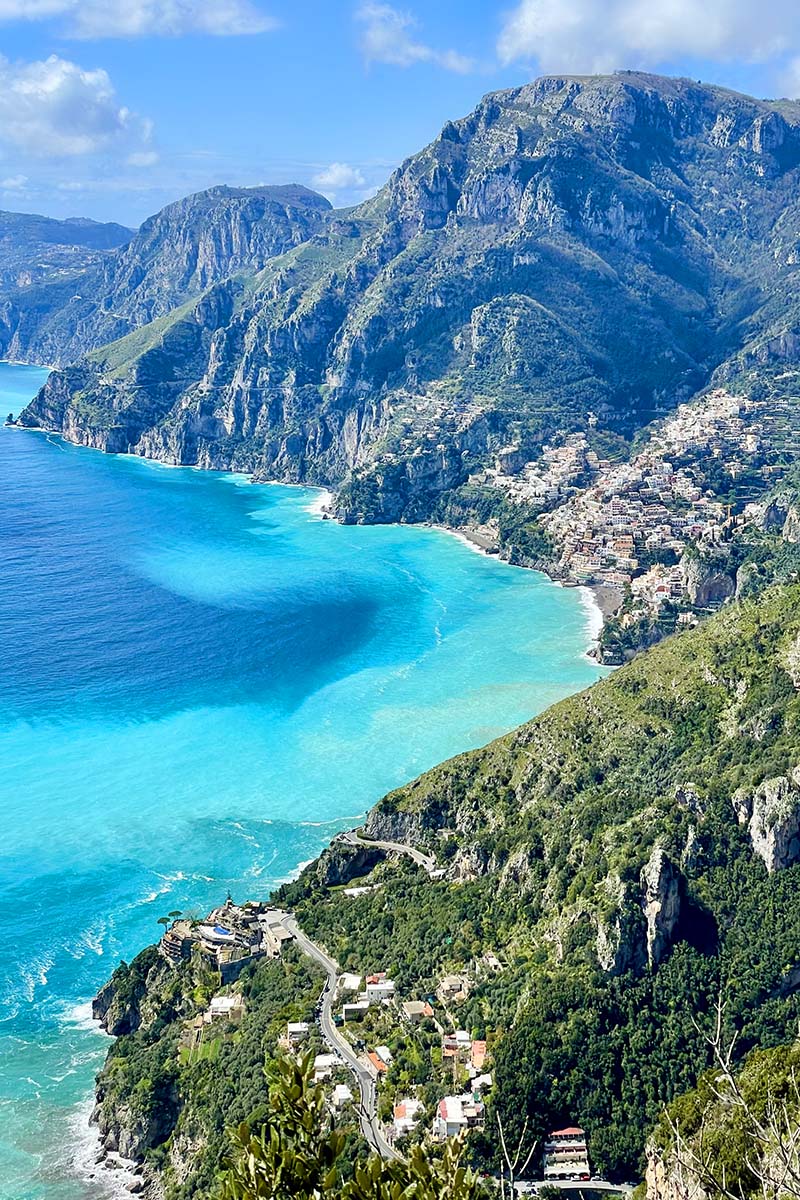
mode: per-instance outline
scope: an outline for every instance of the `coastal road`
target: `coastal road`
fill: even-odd
[[[360,1093],[361,1101],[359,1118],[364,1137],[374,1150],[384,1158],[397,1159],[401,1158],[382,1134],[377,1116],[376,1079],[358,1058],[350,1044],[333,1022],[332,1008],[339,971],[338,964],[302,931],[291,914],[279,910],[278,921],[294,938],[302,950],[322,967],[326,974],[326,982],[321,999],[319,1022],[325,1041],[342,1059],[355,1077]]]
[[[430,874],[437,870],[437,864],[435,858],[422,852],[414,847],[401,843],[382,841],[362,836],[354,830],[344,832],[339,835],[340,840],[349,844],[382,849],[388,852],[397,852],[407,855],[416,863],[421,866]]]

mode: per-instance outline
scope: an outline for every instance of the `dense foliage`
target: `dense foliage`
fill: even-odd
[[[462,1165],[463,1143],[451,1142],[439,1156],[425,1154],[419,1145],[414,1147],[406,1160],[383,1160],[373,1153],[358,1163],[350,1178],[343,1179],[339,1164],[346,1144],[346,1135],[335,1125],[322,1087],[314,1086],[311,1057],[298,1060],[287,1058],[275,1063],[270,1075],[269,1111],[256,1131],[245,1122],[234,1133],[232,1160],[223,1177],[222,1200],[340,1200],[475,1200],[488,1194],[470,1170]]]
[[[672,638],[582,695],[565,702],[485,750],[461,756],[386,798],[366,824],[375,836],[400,830],[448,863],[453,877],[435,882],[407,862],[378,868],[371,877],[376,889],[348,900],[319,887],[312,869],[282,892],[308,930],[350,969],[391,971],[406,996],[431,995],[444,972],[466,970],[474,978],[469,997],[452,1012],[459,1024],[495,1045],[495,1105],[514,1131],[527,1111],[535,1133],[576,1120],[589,1130],[594,1166],[618,1179],[641,1174],[644,1142],[664,1103],[693,1084],[709,1053],[698,1030],[722,986],[730,999],[728,1021],[741,1030],[740,1051],[786,1041],[800,1015],[792,968],[800,959],[800,866],[767,873],[733,811],[733,792],[791,772],[800,760],[800,703],[791,655],[800,624],[800,588],[768,591],[759,601],[730,606],[701,628]],[[656,971],[648,968],[644,954],[645,924],[639,878],[656,842],[678,870],[681,901],[672,948]],[[503,970],[484,971],[479,960],[489,949],[501,956]],[[600,946],[604,935],[617,945],[611,961],[600,967]],[[497,1163],[489,1136],[477,1147],[484,1162]],[[433,1064],[420,1077],[435,1078]]]

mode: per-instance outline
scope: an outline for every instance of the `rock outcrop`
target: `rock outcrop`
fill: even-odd
[[[671,945],[674,932],[680,916],[681,902],[681,880],[680,873],[667,856],[662,846],[657,844],[641,874],[642,906],[647,925],[646,938],[647,961],[651,967],[657,967]]]
[[[360,844],[354,845],[335,839],[320,856],[314,866],[320,885],[331,887],[341,886],[367,874],[387,856],[382,849],[368,847]]]
[[[695,551],[684,555],[681,563],[687,595],[690,602],[694,607],[703,608],[716,607],[733,596],[736,590],[736,582],[725,553],[698,555]]]
[[[747,826],[753,850],[763,861],[769,873],[791,866],[800,861],[800,768],[791,777],[781,776],[763,781],[752,792],[740,788],[731,799],[739,824]]]

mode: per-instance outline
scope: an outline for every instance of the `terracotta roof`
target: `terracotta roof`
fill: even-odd
[[[566,1127],[566,1128],[554,1131],[547,1135],[551,1138],[561,1136],[584,1136],[584,1130],[578,1127]]]
[[[380,1073],[389,1071],[387,1065],[374,1051],[368,1052],[368,1058],[377,1071]]]

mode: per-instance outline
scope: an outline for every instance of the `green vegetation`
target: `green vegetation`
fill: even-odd
[[[589,1130],[594,1166],[618,1180],[641,1174],[644,1142],[664,1103],[693,1084],[709,1053],[692,1020],[712,1008],[720,986],[730,998],[728,1021],[740,1029],[740,1051],[786,1041],[800,1015],[792,971],[800,959],[800,896],[797,864],[767,875],[733,809],[733,793],[792,772],[800,758],[800,703],[791,655],[800,627],[800,588],[773,589],[756,602],[730,606],[699,629],[673,637],[580,696],[566,701],[484,750],[461,756],[387,797],[367,820],[373,836],[404,835],[449,863],[453,878],[435,882],[406,862],[376,869],[381,888],[350,900],[330,899],[311,869],[281,892],[282,902],[294,904],[301,924],[350,970],[388,969],[406,997],[430,995],[443,973],[462,970],[474,979],[468,999],[452,1009],[453,1020],[476,1036],[494,1039],[494,1105],[514,1132],[527,1112],[534,1134],[576,1120]],[[642,872],[657,842],[675,868],[681,909],[658,969],[648,967]],[[436,1065],[420,1040],[402,1030],[401,1037],[426,1082],[436,1079]],[[472,1143],[482,1162],[497,1163],[490,1122],[486,1138]],[[489,949],[501,954],[504,970],[484,972],[478,960]]]
[[[800,1194],[800,1169],[795,1148],[800,1126],[800,1092],[797,1085],[800,1066],[800,1044],[796,1043],[752,1052],[736,1072],[727,1067],[725,1050],[722,1046],[713,1068],[701,1077],[695,1089],[675,1100],[663,1115],[653,1139],[653,1152],[667,1177],[678,1173],[712,1197],[772,1200]]]
[[[360,1161],[344,1179],[342,1169],[348,1136],[336,1126],[326,1102],[324,1088],[314,1086],[310,1056],[300,1060],[282,1059],[270,1071],[269,1110],[256,1130],[244,1122],[234,1134],[232,1160],[223,1177],[222,1200],[320,1200],[324,1196],[336,1200],[432,1200],[477,1200],[490,1194],[462,1163],[463,1145],[452,1141],[437,1158],[425,1153],[419,1146],[413,1147],[406,1161],[384,1161],[374,1154]]]
[[[737,1055],[790,1042],[800,1017],[800,856],[793,832],[800,808],[800,584],[769,588],[753,600],[730,604],[698,628],[672,637],[582,694],[570,699],[482,750],[459,756],[386,797],[369,815],[365,829],[376,839],[407,840],[435,854],[446,874],[434,879],[404,856],[381,860],[365,879],[378,887],[352,898],[324,885],[317,863],[278,893],[307,933],[334,954],[344,970],[389,972],[404,999],[429,999],[439,1025],[487,1041],[493,1080],[485,1126],[467,1140],[469,1160],[482,1170],[499,1170],[498,1117],[512,1143],[573,1122],[587,1129],[593,1168],[615,1181],[641,1178],[645,1145],[665,1106],[697,1085],[713,1056],[702,1030],[712,1021],[720,991],[726,996],[724,1035],[737,1034]],[[205,1053],[184,1054],[185,1030],[206,991],[195,963],[153,985],[147,958],[124,969],[117,983],[136,998],[138,979],[147,976],[147,1019],[135,1033],[118,1039],[100,1080],[101,1110],[110,1120],[136,1130],[150,1162],[162,1165],[168,1199],[211,1196],[219,1176],[226,1123],[246,1123],[243,1140],[259,1157],[275,1140],[261,1131],[267,1099],[261,1065],[273,1056],[283,1020],[309,1017],[321,982],[295,949],[280,962],[264,964],[241,981],[248,1008],[240,1026],[211,1033]],[[382,1116],[403,1095],[422,1100],[425,1115],[408,1143],[421,1144],[438,1098],[465,1085],[464,1060],[444,1060],[439,1032],[429,1020],[413,1026],[380,1005],[349,1031],[357,1046],[388,1045],[394,1059],[379,1093]],[[764,781],[782,779],[786,799],[747,825],[748,808]],[[358,1130],[344,1122],[349,1137],[336,1187],[357,1178]],[[466,981],[457,996],[442,997],[440,984],[449,973]]]
[[[237,984],[246,1004],[240,1024],[232,1025],[217,1021],[204,1029],[199,1047],[190,1046],[191,1021],[208,1003],[207,971],[195,960],[173,969],[162,962],[154,948],[148,948],[129,965],[122,964],[112,979],[118,1003],[132,1000],[143,975],[149,975],[146,1008],[140,1028],[115,1040],[98,1080],[101,1131],[112,1130],[117,1140],[162,1170],[165,1189],[170,1200],[203,1200],[216,1194],[221,1163],[227,1148],[226,1128],[247,1121],[256,1126],[268,1107],[269,1095],[264,1069],[279,1053],[278,1042],[288,1021],[311,1019],[323,979],[304,956],[290,949],[280,961],[264,961],[248,969]],[[189,1171],[184,1174],[175,1174],[175,1156],[191,1146]]]

